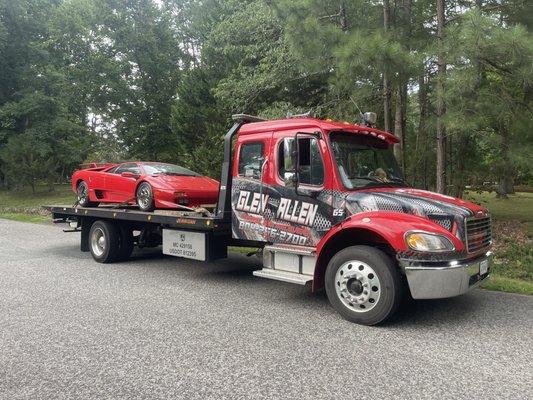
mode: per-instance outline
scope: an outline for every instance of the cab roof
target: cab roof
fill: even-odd
[[[387,132],[365,126],[350,123],[346,122],[342,122],[312,118],[290,118],[288,119],[282,119],[248,123],[243,125],[239,131],[239,135],[246,135],[272,131],[276,131],[312,128],[317,128],[328,133],[334,131],[342,131],[362,135],[369,135],[385,141],[389,144],[399,143],[399,139],[392,134]]]

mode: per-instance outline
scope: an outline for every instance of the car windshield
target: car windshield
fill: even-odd
[[[188,169],[177,165],[164,163],[142,163],[143,167],[147,174],[151,175],[155,174],[159,174],[179,176],[200,176],[199,174]]]
[[[376,186],[395,185],[405,186],[406,184],[400,169],[391,151],[385,142],[374,137],[357,135],[344,132],[335,132],[330,135],[331,144],[333,153],[342,182],[347,189]]]

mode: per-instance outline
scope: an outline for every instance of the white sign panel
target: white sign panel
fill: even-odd
[[[163,229],[163,253],[169,255],[204,261],[206,260],[206,234],[202,233],[178,230]]]

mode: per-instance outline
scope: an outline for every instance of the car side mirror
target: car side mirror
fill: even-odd
[[[139,178],[139,175],[132,172],[126,171],[121,173],[121,176],[127,178],[132,178],[136,179]]]

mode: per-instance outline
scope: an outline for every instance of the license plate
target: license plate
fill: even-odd
[[[206,233],[185,231],[179,230],[163,229],[163,254],[192,259],[206,261]]]
[[[480,262],[480,275],[483,275],[487,273],[488,272],[489,264],[489,260],[484,260]]]

